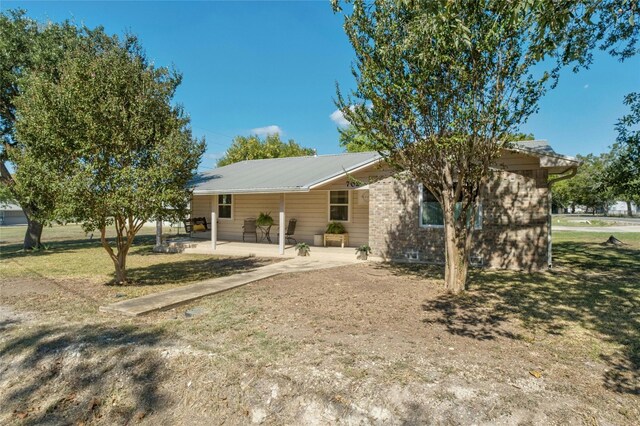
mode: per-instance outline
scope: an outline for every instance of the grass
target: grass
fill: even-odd
[[[531,274],[509,271],[478,270],[473,272],[469,292],[460,296],[443,295],[422,305],[425,311],[437,312],[437,316],[427,321],[445,326],[449,333],[478,340],[489,340],[499,337],[506,337],[527,342],[551,342],[555,345],[559,340],[576,356],[607,361],[610,366],[605,378],[605,385],[619,392],[640,393],[640,233],[625,233],[621,239],[626,245],[620,246],[603,245],[610,234],[589,232],[559,231],[554,234],[554,268],[548,272]],[[511,319],[517,319],[523,328],[515,329],[507,325]]]
[[[81,318],[95,311],[98,306],[110,302],[140,296],[197,281],[224,276],[253,269],[272,261],[253,257],[234,258],[197,254],[177,254],[155,253],[151,250],[155,242],[155,228],[145,227],[136,238],[127,258],[127,268],[130,285],[122,286],[106,285],[113,279],[114,265],[99,241],[84,235],[84,231],[77,225],[47,227],[43,233],[43,242],[48,248],[32,252],[24,252],[20,243],[25,227],[3,227],[1,237],[6,243],[0,246],[0,277],[6,280],[20,281],[20,285],[2,289],[5,296],[15,298],[16,307],[29,310],[44,300],[50,313],[68,318]],[[75,303],[69,303],[72,294]]]
[[[414,404],[417,411],[443,411],[449,405],[473,414],[473,418],[451,417],[441,423],[501,420],[490,416],[505,412],[549,413],[563,417],[535,417],[542,423],[567,423],[577,411],[598,416],[602,423],[633,424],[638,415],[637,397],[640,393],[640,232],[617,235],[626,245],[603,245],[610,233],[554,231],[554,269],[536,273],[473,269],[468,293],[455,297],[442,292],[442,267],[411,265],[411,269],[376,264],[297,274],[286,274],[170,310],[131,319],[96,313],[100,304],[258,265],[265,259],[223,259],[205,255],[153,254],[153,235],[140,235],[129,260],[134,286],[106,286],[113,268],[103,249],[75,228],[50,229],[44,240],[53,241],[49,250],[24,254],[15,240],[0,247],[0,284],[20,282],[32,290],[24,293],[2,293],[2,304],[18,312],[15,319],[0,321],[0,358],[9,366],[0,378],[0,404],[8,408],[4,420],[26,414],[27,423],[69,423],[72,418],[87,423],[132,423],[138,413],[151,423],[177,412],[183,415],[173,423],[198,423],[188,416],[198,412],[232,423],[247,423],[250,409],[273,395],[275,384],[285,397],[274,405],[272,423],[300,423],[283,414],[297,397],[306,405],[317,395],[346,411],[347,401],[364,408],[369,400],[384,405],[388,388],[412,398],[388,405]],[[452,390],[459,386],[477,389],[473,400],[460,400]],[[200,307],[202,313],[186,319],[184,310]],[[540,368],[544,377],[535,380],[528,371]],[[540,382],[533,395],[521,387]],[[414,395],[422,395],[429,403],[414,402]],[[558,406],[568,407],[566,414],[559,414]],[[91,403],[93,396],[100,398],[98,407]],[[36,317],[30,322],[19,313]],[[431,401],[446,401],[434,408]],[[516,423],[517,416],[503,423]]]
[[[607,220],[599,219],[598,216],[578,215],[553,215],[552,221],[554,225],[572,227],[598,227],[621,226],[628,225],[631,224],[622,217],[618,220]]]

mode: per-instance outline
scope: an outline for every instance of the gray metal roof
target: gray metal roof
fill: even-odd
[[[22,211],[22,209],[18,204],[1,202],[0,205],[0,210],[9,211]]]
[[[550,156],[578,162],[576,158],[556,153],[546,140],[530,140],[528,141],[517,141],[511,142],[514,150],[529,153],[533,155],[540,156]]]
[[[377,162],[382,157],[376,152],[362,152],[315,156],[252,160],[243,161],[199,174],[192,182],[192,186],[194,194],[281,192],[308,191],[311,187],[367,165]]]

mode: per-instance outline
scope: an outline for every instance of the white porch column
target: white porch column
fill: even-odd
[[[213,209],[211,213],[211,242],[212,250],[216,250],[217,240],[217,217],[215,209]]]
[[[162,245],[162,238],[161,240],[162,234],[162,220],[157,220],[156,223],[156,245],[157,247]]]
[[[279,254],[284,256],[285,244],[285,195],[284,193],[280,195],[279,216]]]

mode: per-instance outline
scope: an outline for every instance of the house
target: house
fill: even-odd
[[[323,234],[328,222],[343,222],[349,235],[348,246],[370,245],[374,256],[382,259],[427,262],[444,262],[444,243],[441,209],[429,192],[416,182],[398,177],[387,167],[379,154],[375,152],[328,155],[243,161],[200,174],[193,183],[192,217],[205,217],[211,220],[212,230],[199,236],[212,239],[213,248],[217,241],[242,241],[242,228],[245,218],[256,218],[260,212],[271,212],[279,224],[286,224],[291,217],[297,219],[296,240],[314,244],[314,235]],[[558,154],[544,141],[516,142],[498,158],[489,183],[482,194],[482,204],[475,223],[472,262],[488,267],[533,270],[545,268],[551,259],[549,174],[574,173],[579,163],[576,159]],[[281,226],[278,230],[280,255],[284,253],[284,233],[286,226]]]
[[[26,225],[28,221],[22,209],[18,204],[10,203],[0,203],[0,226],[9,225]]]
[[[629,211],[634,215],[640,214],[640,205],[636,205],[634,202],[630,202],[628,206],[627,201],[616,201],[609,206],[607,212],[611,215],[628,215]]]

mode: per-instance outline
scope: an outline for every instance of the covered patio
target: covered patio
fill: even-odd
[[[324,253],[342,257],[355,257],[354,247],[369,243],[369,192],[367,183],[385,171],[379,168],[380,154],[370,152],[308,157],[295,157],[244,161],[219,168],[199,175],[193,183],[191,218],[206,219],[207,227],[191,233],[195,246],[187,249],[233,255],[245,255],[249,253],[262,256],[278,256],[292,257],[296,255],[295,243],[303,242],[311,246],[311,254]],[[338,247],[322,247],[328,223],[340,222],[345,231]],[[268,227],[266,237],[264,226],[255,233],[256,217],[270,215],[274,224]],[[245,232],[246,228],[251,228],[253,232]],[[295,232],[290,231],[294,225]]]
[[[214,250],[212,241],[200,238],[191,238],[187,240],[182,240],[184,245],[184,252],[194,254],[213,254],[225,256],[245,256],[268,257],[279,257],[292,258],[297,256],[297,251],[294,244],[285,244],[281,254],[279,244],[227,241],[223,240],[217,241]],[[310,258],[316,260],[337,261],[357,263],[362,262],[357,257],[353,247],[336,247],[310,246]]]

